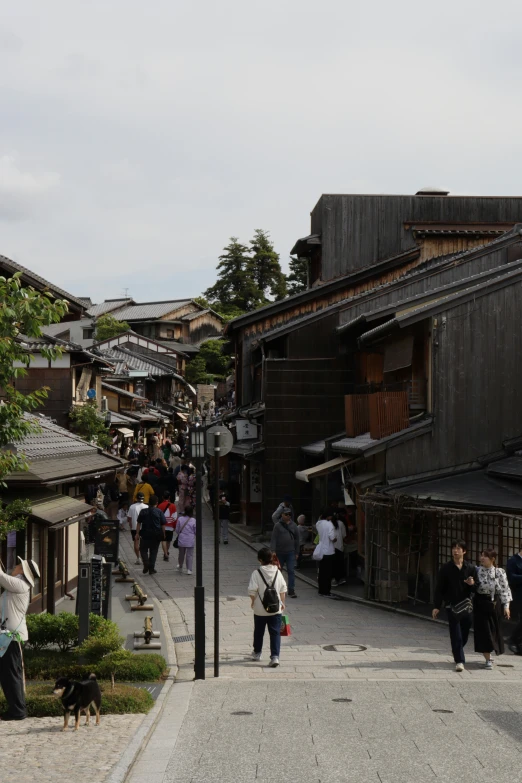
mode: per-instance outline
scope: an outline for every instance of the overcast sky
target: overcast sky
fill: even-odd
[[[456,194],[521,195],[521,17],[515,0],[502,0],[493,7],[482,0],[439,0],[438,4],[387,0],[182,0],[19,0],[1,5],[0,30],[0,251],[74,293],[97,301],[121,295],[125,288],[139,301],[196,296],[215,280],[216,259],[231,235],[247,243],[256,228],[269,230],[285,267],[294,240],[309,233],[309,213],[322,193],[376,192],[411,193],[426,185],[444,186]]]

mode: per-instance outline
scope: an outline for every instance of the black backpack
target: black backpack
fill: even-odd
[[[275,584],[279,572],[277,570],[272,583],[270,586],[266,581],[262,571],[258,569],[262,579],[266,587],[263,597],[260,599],[265,610],[269,614],[274,614],[279,612],[280,608],[280,603],[279,594],[275,588]]]

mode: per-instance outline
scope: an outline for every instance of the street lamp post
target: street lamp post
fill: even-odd
[[[219,544],[220,532],[219,509],[219,460],[221,448],[220,435],[219,431],[213,433],[214,439],[214,469],[215,473],[214,512],[214,676],[219,678],[219,572]]]
[[[202,494],[202,468],[205,455],[205,430],[198,428],[193,428],[190,433],[190,445],[191,455],[195,462],[196,470],[196,582],[194,590],[195,612],[195,660],[194,667],[195,679],[205,679],[205,619],[203,573],[203,569]]]

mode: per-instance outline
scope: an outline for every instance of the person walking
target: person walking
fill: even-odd
[[[281,568],[286,565],[288,576],[288,595],[292,598],[297,598],[295,591],[295,568],[296,562],[299,552],[299,533],[297,525],[292,521],[292,512],[290,508],[283,507],[280,520],[275,523],[272,533],[270,546],[271,550],[275,552],[279,561]]]
[[[133,542],[134,552],[135,550],[136,558],[135,564],[140,565],[139,539],[137,536],[137,525],[139,514],[143,509],[148,508],[148,504],[144,502],[144,494],[138,491],[136,501],[129,508],[127,518]]]
[[[27,716],[24,684],[22,651],[21,642],[28,641],[28,633],[26,621],[26,615],[30,600],[30,591],[35,585],[35,578],[40,578],[39,566],[32,560],[24,560],[19,557],[19,563],[12,570],[11,575],[6,574],[0,565],[0,586],[5,590],[0,601],[1,611],[0,642],[8,642],[8,646],[0,660],[0,682],[7,704],[7,709],[0,717],[4,721],[24,720]]]
[[[316,524],[316,529],[319,536],[319,541],[314,552],[314,559],[319,560],[318,587],[319,596],[323,596],[330,597],[335,555],[335,542],[337,541],[338,533],[332,521],[334,514],[333,510],[323,510],[321,517]]]
[[[460,539],[451,542],[452,560],[443,565],[439,572],[435,589],[434,606],[432,617],[436,619],[442,606],[445,606],[448,621],[452,652],[457,673],[465,670],[465,657],[464,648],[468,640],[472,622],[471,599],[476,590],[477,570],[475,566],[464,559],[466,552],[466,543]]]
[[[165,530],[166,520],[162,511],[157,508],[158,500],[157,495],[152,495],[149,500],[149,507],[144,509],[139,513],[137,525],[136,536],[139,540],[139,544],[140,552],[143,563],[143,573],[152,575],[156,573],[155,567],[157,555],[160,543],[165,537]]]
[[[230,503],[225,494],[221,494],[219,502],[219,515],[221,535],[222,541],[224,545],[228,545],[228,530],[230,519]]]
[[[192,575],[193,558],[196,535],[196,520],[193,516],[193,507],[189,505],[185,507],[184,514],[178,518],[177,525],[178,535],[177,539],[178,543],[178,559],[177,570],[182,572],[184,561],[186,562],[186,574]]]
[[[336,512],[332,517],[332,523],[336,531],[336,539],[334,543],[333,580],[336,586],[340,586],[346,583],[346,563],[344,550],[347,533],[344,521],[340,518]]]
[[[281,637],[281,615],[285,608],[287,585],[281,572],[276,564],[277,556],[271,549],[262,548],[257,555],[260,566],[251,574],[248,590],[254,615],[254,628],[253,651],[248,660],[260,661],[261,659],[265,629],[268,628],[270,640],[270,661],[269,666],[273,668],[279,666]],[[274,590],[274,597],[276,602],[274,606],[269,606],[270,610],[276,609],[276,611],[267,611],[267,599],[271,597]],[[272,592],[267,595],[267,591]]]
[[[486,549],[481,552],[480,565],[477,569],[476,578],[477,583],[474,604],[474,627],[475,651],[483,654],[485,659],[485,668],[490,671],[494,665],[491,656],[492,651],[501,656],[504,652],[504,641],[501,629],[501,623],[502,613],[509,621],[510,615],[510,604],[512,596],[508,583],[506,572],[496,566],[497,552],[493,549]]]
[[[150,501],[150,497],[154,495],[154,490],[152,486],[144,479],[137,483],[135,489],[133,499],[136,503],[138,494],[142,494],[144,498],[144,502],[148,505]]]
[[[104,498],[104,507],[108,517],[111,520],[117,520],[119,505],[120,491],[118,482],[115,476],[112,480],[105,485]]]
[[[163,501],[157,506],[164,514],[166,519],[165,532],[165,538],[162,542],[163,554],[163,561],[169,561],[169,551],[171,543],[172,542],[177,519],[177,514],[176,505],[171,500],[169,491],[165,491],[163,494]]]
[[[178,489],[178,500],[179,506],[182,510],[188,505],[189,495],[189,475],[190,467],[185,463],[183,463],[177,475]]]
[[[291,500],[292,500],[290,495],[284,495],[282,501],[279,505],[275,511],[272,516],[272,521],[274,525],[281,520],[282,514],[285,509],[290,510],[292,520],[294,520],[294,509]]]
[[[506,569],[508,581],[513,597],[513,612],[518,622],[511,634],[508,645],[509,649],[515,654],[522,654],[522,541],[519,546],[519,551],[511,557],[508,561]]]

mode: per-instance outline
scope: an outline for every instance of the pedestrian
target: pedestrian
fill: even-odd
[[[19,562],[13,569],[10,575],[6,574],[0,565],[0,586],[5,590],[0,601],[1,609],[0,644],[8,643],[7,649],[0,658],[0,682],[7,704],[7,709],[0,717],[5,721],[24,720],[27,716],[24,682],[22,648],[20,643],[28,640],[28,633],[26,621],[26,615],[30,600],[30,591],[35,585],[35,580],[40,578],[39,566],[32,560],[24,560],[19,557]]]
[[[335,544],[338,534],[332,520],[334,513],[332,509],[324,509],[316,524],[316,528],[319,538],[313,557],[319,562],[318,583],[318,590],[319,596],[325,597],[330,597],[335,555]]]
[[[190,469],[188,464],[182,464],[177,477],[178,485],[178,497],[179,507],[183,509],[187,505],[189,505],[189,473]]]
[[[299,537],[299,553],[297,559],[296,566],[296,570],[300,569],[302,562],[304,545],[309,541],[310,537],[310,531],[306,523],[306,516],[302,514],[298,516],[297,521]]]
[[[196,536],[196,520],[193,516],[193,506],[187,505],[184,510],[184,514],[178,518],[176,528],[178,531],[177,539],[178,545],[178,559],[177,570],[182,572],[184,561],[186,561],[186,574],[192,575],[193,556]]]
[[[292,598],[297,598],[295,591],[295,570],[296,560],[299,553],[299,533],[297,525],[292,521],[292,512],[290,508],[283,507],[280,520],[275,523],[272,533],[271,540],[271,550],[275,552],[282,568],[286,564],[288,575],[288,595]]]
[[[165,530],[165,539],[162,543],[163,553],[163,561],[169,561],[169,551],[171,543],[172,542],[177,519],[177,514],[176,505],[171,500],[170,493],[166,490],[163,494],[163,500],[157,507],[164,513],[166,521]]]
[[[116,520],[119,507],[120,489],[115,475],[111,480],[105,484],[104,499],[104,507],[109,519]]]
[[[128,515],[128,511],[129,507],[127,502],[125,502],[120,504],[120,507],[118,511],[117,517],[119,522],[119,527],[121,531],[125,530],[125,526],[127,521]]]
[[[172,447],[171,441],[168,438],[164,443],[161,449],[164,460],[168,463],[170,458]]]
[[[253,571],[250,580],[248,590],[254,615],[254,628],[253,651],[249,659],[255,661],[261,661],[264,634],[267,627],[270,639],[270,661],[269,666],[273,668],[279,666],[281,637],[280,637],[282,613],[285,608],[287,586],[283,576],[277,565],[276,554],[268,548],[261,548],[257,555],[260,567]],[[267,611],[268,601],[272,596],[275,600],[275,604],[268,607],[277,611]],[[274,596],[270,592],[267,596],[267,591],[275,591]]]
[[[336,539],[334,543],[333,580],[336,586],[340,586],[346,583],[346,563],[344,550],[347,533],[346,527],[344,521],[340,518],[337,512],[332,517],[332,523],[336,530]]]
[[[221,494],[219,504],[219,515],[221,534],[222,541],[224,545],[228,545],[228,531],[230,519],[230,503],[225,494]]]
[[[154,494],[154,490],[152,486],[144,479],[136,484],[133,500],[136,502],[138,494],[142,494],[144,497],[144,501],[147,505],[150,501],[150,497]]]
[[[143,573],[152,575],[156,573],[155,567],[157,555],[160,543],[165,537],[164,533],[165,529],[166,520],[162,511],[157,508],[158,500],[157,495],[152,495],[149,500],[149,507],[140,512],[138,518],[136,536],[139,540],[140,553],[143,563]]]
[[[143,492],[138,492],[136,498],[136,502],[129,507],[127,518],[133,542],[133,545],[136,556],[136,565],[140,565],[139,539],[137,536],[137,525],[139,514],[144,508],[148,508],[148,504],[144,502],[144,496]]]
[[[509,641],[509,649],[516,654],[522,654],[522,541],[519,546],[519,551],[509,559],[506,568],[508,580],[513,596],[513,612],[518,622],[511,634]]]
[[[504,652],[504,642],[501,626],[502,613],[509,621],[510,615],[510,604],[512,596],[508,583],[506,572],[496,566],[497,552],[493,549],[484,549],[481,553],[479,566],[476,573],[476,590],[474,602],[474,629],[475,651],[483,654],[485,659],[485,668],[490,671],[493,666],[491,655],[492,651],[501,656]]]
[[[449,631],[456,672],[464,672],[465,662],[464,648],[467,642],[472,622],[472,597],[476,591],[477,571],[475,566],[464,559],[467,550],[466,543],[460,539],[451,543],[452,559],[441,567],[437,580],[432,617],[436,619],[442,606],[445,606],[449,627]]]
[[[294,518],[294,509],[291,501],[292,499],[290,495],[284,495],[282,501],[279,505],[275,511],[272,516],[272,521],[274,525],[280,521],[284,509],[290,509],[292,521]]]

